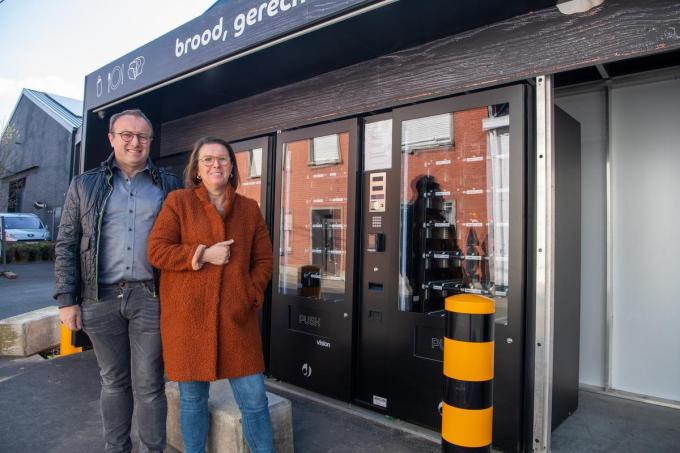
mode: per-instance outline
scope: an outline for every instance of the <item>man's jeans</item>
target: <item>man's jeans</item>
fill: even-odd
[[[265,389],[263,375],[260,373],[252,375],[229,379],[235,399],[241,411],[243,432],[247,444],[251,453],[273,453],[273,437],[272,428]],[[184,444],[184,453],[204,453],[209,426],[209,417],[208,400],[210,382],[191,381],[189,382],[179,382],[180,398],[180,423]]]
[[[101,390],[101,406],[106,452],[130,452],[132,448],[130,437],[130,432],[133,410],[133,393],[137,412],[137,421],[140,440],[139,452],[162,452],[166,445],[166,421],[167,405],[164,388],[163,367],[159,322],[160,309],[158,300],[153,291],[153,283],[101,288],[99,301],[85,299],[81,305],[83,329],[91,339],[100,370]]]

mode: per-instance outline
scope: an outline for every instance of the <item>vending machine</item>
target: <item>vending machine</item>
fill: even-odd
[[[367,188],[364,200],[363,289],[358,321],[356,399],[396,417],[433,427],[440,426],[440,404],[443,398],[442,362],[445,327],[444,301],[449,296],[462,293],[479,294],[493,298],[496,303],[495,332],[494,441],[507,437],[517,437],[521,429],[524,400],[524,341],[526,293],[527,193],[527,89],[521,85],[396,109],[386,118],[368,118],[365,127],[365,156],[370,156],[388,143],[392,151],[381,165],[372,165],[363,173]],[[384,190],[385,205],[375,203],[371,198],[377,184],[376,176]],[[373,235],[382,236],[385,248],[374,252],[369,244]]]
[[[360,250],[355,245],[357,241],[357,218],[360,202],[357,196],[358,169],[358,119],[351,119],[277,134],[277,155],[274,224],[274,273],[272,283],[271,340],[270,371],[275,377],[311,390],[347,401],[352,399],[352,383],[355,328],[357,260]]]
[[[273,289],[271,371],[274,376],[295,385],[372,408],[381,413],[440,430],[443,393],[443,341],[445,330],[444,299],[455,294],[480,294],[495,300],[494,447],[506,451],[520,451],[530,444],[527,439],[532,410],[530,397],[533,379],[533,267],[531,250],[534,237],[532,87],[518,85],[397,108],[378,114],[280,134],[278,138],[275,207],[276,251]],[[573,222],[580,222],[578,124],[562,112],[556,116],[556,137],[558,189],[558,216],[571,224],[567,239],[558,236],[557,252],[572,269],[558,268],[555,285],[570,295],[556,307],[556,338],[555,415],[556,424],[577,408],[578,358],[578,281],[565,281],[578,267],[580,237],[574,233]]]

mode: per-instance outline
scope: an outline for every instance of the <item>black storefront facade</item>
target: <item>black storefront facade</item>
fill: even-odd
[[[204,135],[217,135],[235,144],[244,194],[258,198],[273,235],[275,272],[262,319],[269,373],[286,382],[438,430],[442,387],[443,299],[458,292],[488,295],[497,301],[494,404],[494,446],[506,452],[548,449],[551,430],[577,408],[579,328],[579,227],[563,219],[579,219],[579,124],[553,105],[553,88],[585,82],[601,75],[602,68],[622,73],[668,66],[680,48],[680,36],[670,32],[680,21],[677,1],[608,1],[583,13],[565,15],[553,1],[530,0],[519,2],[374,1],[252,0],[217,3],[203,15],[86,77],[83,170],[96,166],[110,151],[105,138],[110,115],[127,108],[142,108],[155,124],[152,158],[160,165],[181,171],[193,141]]]

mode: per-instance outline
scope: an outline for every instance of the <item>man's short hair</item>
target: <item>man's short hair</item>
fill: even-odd
[[[110,117],[109,126],[109,132],[114,132],[113,127],[115,123],[120,117],[128,115],[137,117],[142,119],[146,121],[149,126],[151,130],[151,134],[153,137],[153,126],[151,122],[145,114],[139,109],[130,109],[115,114]]]

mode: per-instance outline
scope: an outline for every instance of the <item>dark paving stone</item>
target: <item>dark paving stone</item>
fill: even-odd
[[[663,453],[680,452],[680,410],[589,392],[581,391],[579,395],[579,407],[576,412],[554,431],[552,438],[552,452],[557,453],[638,453]]]
[[[342,452],[365,453],[383,452],[387,453],[440,452],[441,448],[439,445],[407,433],[372,422],[365,419],[278,389],[273,392],[291,400],[293,413],[294,447],[296,453],[338,453]]]

